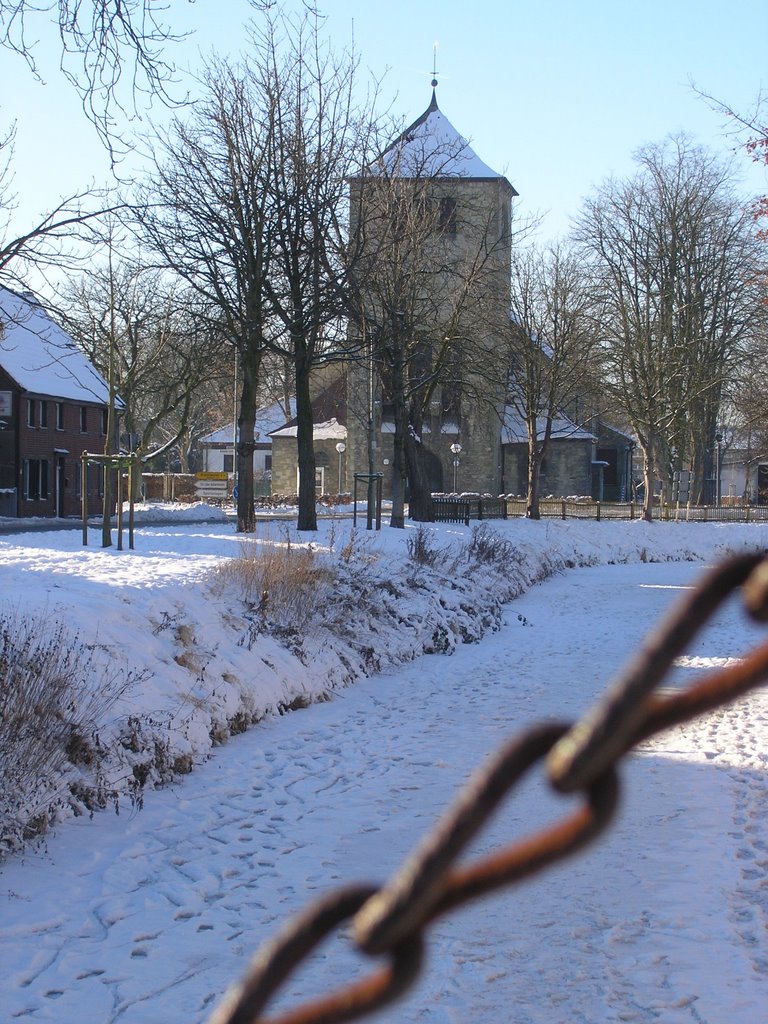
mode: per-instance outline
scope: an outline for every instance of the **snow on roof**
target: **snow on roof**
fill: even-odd
[[[465,138],[461,136],[437,106],[436,97],[433,89],[432,101],[426,111],[408,128],[367,168],[367,172],[374,175],[384,174],[399,177],[458,177],[472,179],[495,179],[506,183],[516,196],[517,193],[502,175],[492,169],[478,157]]]
[[[295,397],[290,397],[290,415],[286,416],[283,406],[278,401],[256,411],[255,426],[255,440],[267,443],[271,442],[270,434],[289,419],[296,415],[296,406]],[[201,440],[201,444],[205,445],[222,444],[232,444],[236,424],[230,423],[204,436]]]
[[[330,420],[320,423],[314,424],[313,429],[313,438],[315,441],[322,440],[342,440],[346,441],[347,435],[347,428],[336,419],[332,417]],[[298,429],[297,424],[292,424],[277,430],[272,431],[271,437],[296,437]]]
[[[0,366],[22,390],[32,394],[73,401],[106,404],[110,398],[108,385],[67,333],[54,322],[36,298],[30,293],[19,294],[4,286],[0,286]],[[123,407],[118,399],[116,405]]]
[[[501,444],[511,444],[525,442],[528,438],[526,422],[522,416],[511,406],[507,405],[504,411],[504,418],[501,431]],[[566,416],[561,413],[554,417],[551,436],[553,440],[597,440],[596,435],[577,425]],[[538,417],[537,422],[537,437],[543,439],[546,423],[545,417]]]

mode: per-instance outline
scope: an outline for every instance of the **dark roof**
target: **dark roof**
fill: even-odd
[[[347,420],[347,407],[344,377],[340,376],[324,390],[318,394],[312,402],[312,419],[314,424],[325,423],[334,418],[341,425],[346,426]],[[298,417],[293,417],[277,428],[279,430],[298,425]]]

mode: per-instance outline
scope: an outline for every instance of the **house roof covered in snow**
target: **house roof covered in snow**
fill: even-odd
[[[346,397],[344,379],[340,376],[313,398],[311,403],[314,440],[334,439],[345,440],[347,435],[346,424]],[[298,428],[296,416],[286,422],[279,424],[279,429],[274,429],[271,433],[271,437],[297,437]]]
[[[0,285],[0,366],[22,391],[41,396],[77,402],[106,404],[110,398],[108,384],[62,328],[56,324],[36,298],[30,293],[21,294]],[[122,408],[122,403],[117,399],[117,405]]]
[[[286,422],[286,414],[284,408],[278,401],[257,410],[255,420],[254,437],[257,442],[271,444],[271,432]],[[235,428],[235,423],[230,423],[204,436],[201,440],[201,445],[232,445]],[[296,415],[296,406],[295,397],[290,397],[290,418]]]
[[[504,176],[491,168],[481,159],[440,110],[437,103],[434,87],[429,107],[366,169],[366,174],[409,178],[442,177],[475,180],[496,180],[506,185],[513,196],[518,194]]]
[[[528,438],[526,422],[522,416],[511,406],[507,405],[504,411],[504,417],[501,430],[501,444],[512,444],[525,442]],[[582,440],[597,441],[596,435],[576,424],[566,416],[561,413],[554,417],[551,436],[553,440]],[[543,439],[546,423],[545,417],[538,417],[537,422],[537,437]]]
[[[317,441],[324,440],[341,440],[346,441],[347,435],[347,427],[334,418],[329,419],[331,420],[313,424],[313,440]],[[298,425],[294,423],[272,432],[272,437],[297,437]]]

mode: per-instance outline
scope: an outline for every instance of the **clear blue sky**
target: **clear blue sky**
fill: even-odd
[[[354,42],[364,67],[383,80],[383,96],[393,101],[392,112],[410,121],[429,104],[433,46],[436,41],[440,108],[488,164],[507,175],[518,191],[522,211],[547,213],[542,234],[549,236],[565,232],[584,195],[605,176],[629,174],[635,148],[682,130],[725,155],[736,147],[724,130],[723,119],[694,94],[691,83],[740,109],[750,109],[761,89],[768,91],[768,0],[644,0],[542,0],[537,4],[494,0],[475,4],[453,0],[390,0],[381,4],[352,0],[320,0],[330,37],[340,46]],[[18,228],[66,191],[107,179],[108,163],[73,94],[58,74],[43,22],[37,22],[46,85],[34,81],[20,58],[0,53],[0,124],[17,121],[16,187],[21,204]],[[209,50],[237,54],[245,43],[242,23],[254,13],[247,0],[169,0],[168,19],[176,29],[195,29],[195,36],[170,55],[192,69]],[[740,158],[746,192],[768,191],[766,174]]]

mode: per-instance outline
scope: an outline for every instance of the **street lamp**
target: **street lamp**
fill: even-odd
[[[715,504],[718,508],[721,503],[721,460],[723,436],[720,432],[715,435],[716,447],[716,459],[715,482],[716,487]]]
[[[338,494],[341,494],[342,490],[342,456],[346,449],[346,444],[342,441],[338,441],[335,447],[339,456],[338,467]]]
[[[457,441],[450,446],[450,449],[454,456],[453,463],[453,489],[454,493],[457,493],[457,477],[459,462],[459,456],[462,450],[462,447]]]

